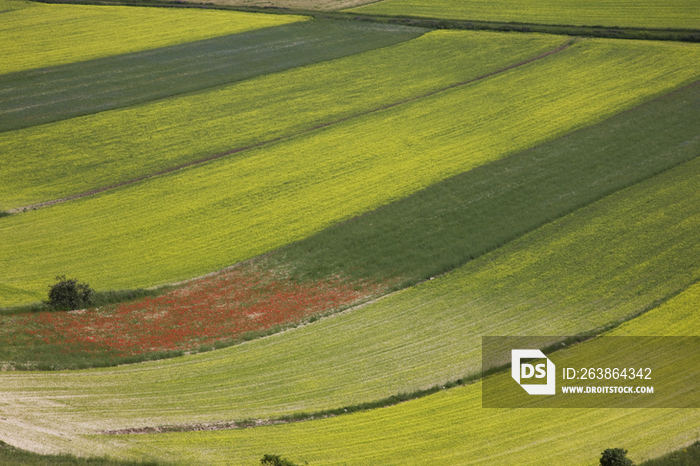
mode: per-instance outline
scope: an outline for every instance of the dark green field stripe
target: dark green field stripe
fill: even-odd
[[[139,52],[49,68],[0,75],[0,132],[36,125],[135,104],[207,88],[392,45],[420,36],[425,30],[417,28],[345,21],[312,20],[287,25]]]
[[[320,277],[340,273],[361,278],[403,277],[403,287],[448,271],[525,233],[622,188],[638,182],[700,155],[700,82],[682,89],[587,128],[523,153],[481,167],[440,183],[371,213],[325,230],[304,240],[281,249],[270,256],[274,261],[293,264],[299,277]]]

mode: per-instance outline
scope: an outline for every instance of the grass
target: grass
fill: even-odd
[[[1,219],[0,232],[6,240],[0,247],[1,278],[5,286],[38,296],[52,276],[65,274],[77,277],[97,289],[146,287],[200,275],[277,248],[359,214],[408,195],[434,183],[594,123],[697,77],[698,69],[677,62],[682,57],[691,57],[700,50],[666,43],[616,43],[608,41],[585,41],[566,51],[488,79],[250,151],[88,198]],[[170,136],[181,135],[186,140],[171,140],[165,149],[202,142],[192,133],[165,132]],[[0,305],[20,305],[17,295],[1,300]]]
[[[700,317],[696,311],[698,299],[700,299],[700,284],[696,284],[690,286],[681,293],[657,308],[636,318],[632,321],[625,323],[609,333],[613,336],[631,336],[638,335],[661,336],[665,335],[682,336],[693,336],[698,335],[698,325]]]
[[[4,13],[24,9],[34,5],[33,3],[25,0],[0,0],[0,10]]]
[[[595,125],[520,154],[481,167],[445,181],[371,213],[330,228],[269,255],[258,265],[274,275],[276,269],[289,270],[301,289],[310,281],[326,280],[338,275],[376,282],[401,279],[399,286],[407,286],[452,269],[551,220],[614,191],[649,177],[665,169],[695,157],[700,142],[693,116],[700,101],[700,85],[692,85]],[[5,318],[0,333],[15,344],[0,345],[0,361],[43,368],[102,366],[128,361],[105,349],[78,354],[75,346],[55,342],[79,329],[84,337],[101,339],[112,333],[93,323],[93,316],[112,315],[112,306],[78,318],[67,332],[54,322],[30,339],[19,330],[35,326],[42,319],[39,315]],[[134,303],[144,311],[133,318],[150,326],[157,303],[161,298]],[[174,290],[171,294],[178,301],[182,291]],[[94,307],[102,308],[107,303],[99,302]],[[30,305],[15,312],[33,309]],[[73,319],[66,315],[54,319]],[[49,348],[44,337],[53,342]]]
[[[520,465],[556,464],[595,465],[603,449],[623,446],[631,452],[627,455],[636,462],[649,461],[641,464],[695,464],[688,461],[696,455],[695,446],[687,447],[700,433],[697,429],[700,409],[481,409],[481,382],[465,387],[452,389],[391,407],[331,418],[300,423],[238,430],[160,434],[156,436],[131,436],[123,438],[131,447],[124,451],[126,457],[195,458],[202,464],[222,464],[233,459],[238,464],[252,464],[259,452],[273,449],[296,461],[307,461],[311,464],[423,464],[438,459],[444,463],[457,465],[478,462]],[[695,284],[662,305],[612,331],[609,335],[699,335],[692,304],[697,298],[700,286]],[[595,340],[572,346],[566,352],[573,356],[587,354]],[[637,194],[636,186],[627,190],[626,197]],[[663,327],[669,321],[674,321],[675,328]],[[94,439],[110,443],[112,439]]]
[[[700,99],[700,85],[693,85],[590,127],[512,157],[488,164],[427,188],[381,209],[329,228],[310,237],[285,247],[268,257],[273,261],[292,268],[299,279],[324,277],[340,273],[357,278],[381,280],[402,277],[401,287],[442,274],[547,222],[614,191],[651,176],[678,163],[684,162],[697,155],[700,137],[695,120]]]
[[[459,0],[387,0],[349,10],[358,13],[393,15],[401,15],[421,17],[521,23],[551,24],[558,25],[623,27],[692,29],[697,30],[700,26],[700,11],[692,0],[668,0],[661,2],[646,0],[633,2],[594,0],[564,0],[560,1],[548,0],[526,0],[522,1],[506,0],[470,2]]]
[[[110,293],[108,297],[97,293],[90,309],[62,312],[21,313],[19,308],[14,316],[5,316],[0,322],[0,364],[9,368],[49,370],[112,366],[161,358],[180,356],[185,352],[200,352],[228,346],[296,326],[301,321],[312,321],[323,315],[365,302],[385,291],[386,287],[331,277],[300,283],[290,280],[287,272],[264,267],[265,261],[250,261],[237,267],[192,281],[166,292],[157,293],[153,290],[137,290],[142,297],[134,302],[135,293]],[[105,297],[114,299],[132,297],[132,302],[109,305]],[[151,296],[143,298],[148,292]]]
[[[449,275],[383,299],[374,304],[288,332],[219,351],[143,365],[65,374],[2,374],[6,416],[14,420],[6,435],[34,439],[37,429],[61,424],[70,434],[48,436],[44,442],[57,446],[96,441],[80,436],[96,430],[265,418],[361,403],[446,382],[480,370],[479,336],[491,334],[561,335],[585,332],[640,312],[700,280],[697,262],[700,207],[695,181],[700,173],[700,158],[614,194],[543,227],[473,261]],[[651,443],[658,445],[671,438],[675,443],[686,424],[672,411],[673,437],[659,437]],[[454,401],[472,410],[474,392],[454,389],[468,398]],[[23,419],[31,420],[31,429],[18,422]],[[441,415],[432,424],[452,419]],[[381,451],[382,444],[374,444],[373,451]],[[479,420],[468,429],[479,428]],[[464,433],[463,423],[455,431]],[[97,443],[112,441],[101,437]],[[567,433],[571,424],[563,423]]]
[[[50,67],[73,62],[161,47],[290,23],[303,20],[303,17],[255,14],[235,12],[149,8],[130,8],[110,6],[32,4],[31,7],[4,13],[0,30],[0,41],[3,45],[4,56],[0,66],[0,75],[25,70]]]
[[[280,138],[431,92],[496,71],[557,47],[563,41],[558,37],[539,36],[521,38],[503,34],[498,35],[438,32],[399,45],[254,79],[202,93],[166,100],[156,103],[7,133],[0,135],[0,171],[3,175],[0,191],[2,207],[16,207],[87,191],[148,175],[200,159]]]
[[[132,436],[120,439],[131,447],[124,452],[124,456],[178,458],[203,464],[230,464],[253,465],[260,452],[274,450],[299,463],[306,461],[313,465],[372,464],[401,465],[422,465],[437,461],[452,465],[464,465],[478,462],[517,465],[559,464],[594,466],[604,449],[623,446],[632,452],[628,455],[636,461],[658,455],[691,442],[697,434],[698,410],[558,409],[545,410],[521,409],[481,409],[480,384],[458,388],[388,408],[317,421],[241,430]]]
[[[119,460],[107,458],[82,458],[71,455],[43,455],[15,448],[1,441],[0,442],[0,465],[4,466],[8,465],[19,466],[123,466],[157,466],[167,464],[160,462],[153,461],[145,462],[140,462]]]
[[[695,466],[700,463],[700,441],[696,441],[696,442],[688,446],[662,456],[662,457],[649,460],[640,463],[640,466]]]
[[[419,36],[425,31],[421,29],[345,21],[328,21],[319,20],[297,22],[154,49],[68,64],[51,68],[43,68],[0,75],[0,132],[37,125],[136,104],[233,82],[387,46]]]
[[[216,0],[210,3],[218,5],[244,7],[249,7],[291,9],[331,11],[338,10],[344,8],[349,8],[376,1],[377,0],[271,0]],[[209,3],[202,0],[196,0],[191,3]]]

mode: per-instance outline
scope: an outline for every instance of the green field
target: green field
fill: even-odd
[[[298,462],[307,461],[311,464],[356,464],[419,465],[438,460],[450,465],[490,463],[521,465],[542,465],[542,444],[547,444],[546,462],[552,464],[595,465],[603,449],[623,446],[635,461],[644,461],[692,443],[700,432],[697,428],[700,409],[481,409],[481,384],[477,383],[392,407],[330,419],[305,422],[296,424],[230,431],[130,436],[126,440],[132,447],[125,456],[144,458],[153,456],[187,461],[196,459],[203,464],[223,464],[235,457],[236,464],[254,464],[261,453],[274,451]],[[695,310],[700,287],[695,284],[664,304],[612,331],[608,335],[699,335]],[[587,342],[567,350],[574,357],[594,342]],[[691,464],[677,460],[659,464]],[[675,457],[685,456],[681,451]]]
[[[0,234],[7,240],[0,245],[0,267],[6,295],[0,305],[12,305],[39,299],[54,276],[64,274],[79,277],[99,289],[148,286],[183,279],[219,269],[302,238],[328,226],[407,195],[433,183],[597,122],[697,77],[700,71],[688,66],[700,49],[684,45],[588,40],[556,54],[490,78],[283,141],[85,199],[1,219]],[[160,152],[217,143],[216,133],[205,139],[196,137],[203,130],[193,125],[186,131],[163,131],[171,137],[152,147]],[[28,185],[39,185],[42,174],[36,172]]]
[[[34,428],[54,429],[43,440],[46,444],[84,452],[99,453],[98,445],[80,435],[96,430],[265,417],[344,406],[430,386],[480,371],[480,334],[573,334],[594,329],[644,310],[696,282],[700,277],[700,267],[696,264],[700,216],[696,179],[700,172],[700,158],[596,202],[473,261],[449,275],[383,299],[374,304],[288,332],[216,352],[154,363],[74,373],[2,374],[4,413],[14,427],[6,430],[6,435],[38,442]],[[378,410],[379,417],[392,408]]]
[[[290,270],[305,283],[307,278],[324,280],[341,273],[357,278],[378,281],[403,277],[402,287],[440,274],[547,222],[609,193],[695,157],[700,143],[695,117],[700,100],[700,85],[694,84],[597,124],[525,152],[481,167],[445,181],[371,213],[330,228],[267,256],[264,270],[273,275],[276,269]],[[78,350],[47,345],[35,338],[28,339],[15,336],[24,327],[27,316],[5,316],[0,336],[0,361],[57,365],[66,358],[65,351],[77,357]],[[88,355],[85,362],[89,364],[96,357]]]
[[[523,37],[477,33],[434,32],[403,44],[345,58],[265,76],[205,92],[136,107],[0,134],[0,209],[7,209],[87,191],[143,176],[189,162],[283,137],[419,96],[480,77],[554,49],[565,41],[560,37],[539,35]]]
[[[638,317],[632,321],[625,323],[609,333],[613,336],[632,336],[639,335],[662,336],[668,335],[677,336],[697,336],[700,331],[700,316],[697,311],[697,304],[700,297],[700,284],[694,284],[678,295],[653,310]]]
[[[603,196],[696,156],[700,147],[700,130],[697,124],[700,105],[700,82],[599,123],[528,151],[491,163],[436,184],[381,209],[329,228],[317,234],[283,248],[268,258],[275,264],[292,269],[300,279],[325,277],[341,273],[357,278],[380,280],[402,277],[404,286],[439,275],[520,235]]]
[[[552,0],[383,0],[213,0],[239,8],[126,0],[131,6],[82,5],[0,0],[0,378],[0,464],[7,464],[260,465],[263,454],[277,454],[300,465],[596,465],[603,449],[622,447],[636,463],[659,458],[654,464],[692,464],[700,448],[700,409],[628,409],[640,400],[613,395],[591,409],[561,408],[571,397],[526,397],[529,409],[482,407],[482,388],[497,386],[500,399],[523,394],[506,369],[482,377],[482,335],[540,336],[543,346],[558,342],[551,356],[559,368],[634,364],[642,350],[659,392],[640,401],[699,406],[696,347],[671,346],[651,352],[642,340],[623,344],[612,336],[700,336],[700,44],[682,42],[700,37],[700,10],[696,1]],[[86,309],[47,312],[46,290],[61,274],[91,284],[101,300]],[[303,8],[342,9],[347,11],[302,14]],[[508,351],[491,362],[497,366],[510,358]]]
[[[668,28],[700,30],[700,9],[694,0],[665,0],[661,2],[652,0],[630,1],[618,0],[516,0],[477,1],[455,0],[385,0],[349,10],[360,13],[400,16],[408,16],[470,20],[562,25],[651,28],[662,29]]]
[[[53,66],[107,56],[161,47],[299,21],[305,18],[297,16],[252,14],[248,13],[196,10],[179,11],[174,9],[146,8],[124,8],[109,6],[85,6],[32,3],[28,7],[4,13],[0,25],[0,41],[3,45],[3,59],[0,63],[0,74]],[[4,9],[0,3],[0,10]]]
[[[59,66],[0,75],[0,132],[26,127],[127,106],[251,78],[395,44],[422,35],[422,29],[343,21],[318,21],[299,22],[148,50]]]

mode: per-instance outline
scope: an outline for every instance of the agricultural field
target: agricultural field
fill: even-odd
[[[622,47],[610,40],[586,40],[530,63],[484,79],[375,112],[367,113],[309,132],[239,152],[234,155],[71,202],[3,218],[0,233],[7,241],[0,245],[3,283],[10,294],[0,305],[14,305],[37,299],[54,276],[65,274],[88,277],[97,289],[146,287],[191,278],[264,253],[405,196],[431,184],[586,126],[696,79],[700,74],[698,47],[668,43],[626,42]],[[155,118],[145,120],[164,125],[161,142],[152,131],[144,131],[138,149],[158,161],[156,154],[218,152],[216,145],[229,140],[227,133],[207,127],[215,114],[210,108],[199,127],[193,121],[182,131],[170,131],[166,121]],[[91,144],[112,139],[104,125],[85,141]],[[42,186],[36,171],[28,171],[28,186]],[[132,152],[122,145],[116,145],[120,154]],[[295,114],[285,113],[286,120],[296,122]],[[459,113],[466,105],[471,112]],[[112,111],[98,116],[112,117]]]
[[[55,367],[113,364],[144,353],[179,350],[195,350],[201,345],[226,345],[226,341],[246,332],[262,329],[269,318],[278,325],[314,315],[321,315],[361,298],[374,297],[392,287],[403,287],[441,274],[559,216],[621,188],[695,157],[698,150],[697,127],[692,117],[700,100],[700,86],[692,85],[563,138],[450,179],[355,220],[337,225],[259,259],[187,284],[160,297],[116,306],[104,306],[85,314],[60,313],[7,316],[0,331],[0,362]],[[315,287],[334,292],[337,298],[324,300],[320,305],[298,307]],[[208,312],[209,321],[185,326],[181,320],[200,312]],[[352,282],[337,283],[337,277],[344,272]],[[137,333],[130,337],[129,325],[138,320]],[[143,333],[145,338],[139,338],[142,326],[159,327]],[[236,286],[235,300],[230,299],[229,287]],[[293,294],[268,293],[295,289]],[[360,292],[347,295],[350,286]],[[243,315],[254,315],[256,320],[248,320]],[[475,218],[482,219],[477,223],[464,221]],[[298,283],[290,286],[289,277]],[[279,299],[289,304],[280,307]]]
[[[555,49],[566,40],[559,37],[537,36],[514,41],[505,35],[494,41],[488,36],[436,32],[397,46],[289,71],[214,89],[206,93],[184,96],[138,107],[109,112],[0,135],[2,152],[18,156],[3,159],[2,209],[14,208],[40,201],[47,201],[144,176],[187,163],[296,135],[305,131],[375,110],[480,77]],[[39,184],[26,177],[44,173],[46,177]],[[406,57],[418,57],[420,65],[416,66]],[[405,38],[405,28],[391,28]],[[51,151],[51,160],[46,160],[46,148]],[[466,58],[470,66],[463,65],[459,58]],[[411,85],[401,86],[405,79],[410,79]],[[239,130],[233,133],[225,130],[232,127]],[[129,160],[124,160],[124,153],[130,154]],[[315,93],[320,88],[327,92]]]
[[[348,11],[371,14],[484,21],[583,26],[597,26],[619,28],[627,27],[661,29],[666,28],[700,30],[700,9],[693,0],[666,0],[662,2],[646,0],[632,2],[617,0],[507,0],[485,1],[445,0],[385,0],[354,8]]]
[[[218,0],[211,2],[201,0],[197,0],[192,3],[212,3],[218,5],[242,7],[269,8],[280,8],[298,10],[311,10],[330,11],[355,7],[373,2],[377,0]]]
[[[393,26],[379,27],[375,25],[352,22],[326,21],[299,21],[293,23],[164,47],[47,68],[36,69],[0,75],[0,132],[66,119],[186,93],[336,58],[390,45],[419,36],[425,31],[419,29]]]
[[[429,464],[596,465],[603,449],[623,447],[634,461],[693,461],[700,409],[612,409],[609,400],[594,408],[555,409],[555,399],[531,399],[530,409],[483,408],[482,388],[494,382],[513,385],[508,369],[482,373],[482,335],[540,336],[560,360],[581,364],[588,353],[611,359],[610,337],[658,335],[698,336],[697,303],[700,287],[700,45],[676,41],[601,39],[538,33],[433,29],[465,26],[451,22],[414,22],[414,17],[638,28],[639,38],[657,28],[698,30],[699,10],[687,2],[609,6],[596,0],[543,4],[441,2],[288,0],[222,0],[223,7],[151,2],[151,6],[53,4],[0,0],[0,37],[5,47],[0,77],[0,464],[77,464],[92,455],[91,464],[259,465],[264,454],[279,454],[296,464],[422,465]],[[40,302],[60,275],[90,282],[95,300],[60,309]],[[684,351],[654,355],[690,371],[696,365]],[[396,16],[392,20],[364,17],[362,13]]]
[[[306,460],[311,464],[425,464],[438,459],[447,464],[472,464],[487,459],[509,465],[542,465],[542,441],[547,445],[546,462],[554,464],[595,465],[600,452],[611,445],[625,445],[634,461],[639,462],[659,456],[670,448],[679,448],[691,444],[697,438],[700,413],[697,409],[481,409],[481,386],[477,384],[444,391],[437,394],[391,407],[329,419],[252,429],[128,436],[129,456],[150,457],[156,450],[158,456],[195,461],[205,458],[208,464],[223,464],[223,458],[236,458],[238,464],[256,464],[262,451],[275,451],[301,464]],[[610,335],[679,335],[653,324],[662,324],[673,316],[683,335],[698,335],[697,318],[687,314],[687,300],[697,298],[697,285],[645,315],[642,321],[632,320]],[[567,350],[574,356],[593,342],[587,342]],[[524,424],[533,429],[521,429]]]
[[[51,373],[4,375],[5,414],[20,432],[25,404],[45,400],[33,413],[33,422],[42,426],[63,425],[76,434],[83,429],[106,430],[274,417],[303,411],[310,412],[369,401],[440,384],[480,371],[480,334],[576,334],[630,317],[687,288],[700,278],[700,269],[695,262],[700,217],[695,180],[700,172],[700,159],[696,159],[614,194],[547,225],[473,261],[449,275],[382,299],[374,304],[265,339],[219,351],[147,365],[100,370],[90,373],[63,374],[59,380]],[[71,435],[72,442],[89,441]],[[528,278],[533,276],[542,277],[536,283]],[[63,444],[60,436],[52,440]]]
[[[14,3],[2,0],[0,10],[5,10],[0,27],[0,40],[3,44],[3,58],[0,68],[2,74],[38,68],[42,68],[113,55],[155,48],[300,21],[303,17],[266,15],[195,10],[178,11],[143,8],[121,8],[109,6],[91,6],[57,5],[24,2],[25,8],[13,10]]]

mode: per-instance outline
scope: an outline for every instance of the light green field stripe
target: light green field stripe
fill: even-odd
[[[139,104],[229,84],[247,79],[389,46],[418,37],[428,31],[420,28],[352,21],[334,21],[314,20],[264,28],[202,40],[47,68],[0,75],[0,132],[18,129]],[[61,162],[52,157],[55,165]],[[25,158],[30,150],[24,150]],[[16,135],[14,141],[22,136]]]
[[[622,27],[700,29],[700,7],[695,0],[665,0],[661,1],[649,0],[634,1],[622,0],[494,0],[386,0],[346,11],[371,14],[402,15],[436,18],[459,19],[479,21],[494,21],[564,25]]]
[[[418,465],[439,463],[452,465],[483,464],[528,465],[557,464],[594,466],[604,448],[625,447],[636,462],[659,456],[697,440],[700,409],[481,409],[481,383],[387,408],[327,420],[245,430],[201,433],[186,433],[127,437],[129,447],[119,446],[126,457],[152,457],[186,461],[195,459],[201,464],[255,464],[264,453],[277,452],[298,462],[307,461],[311,464],[354,464]],[[700,330],[697,303],[700,298],[700,284],[695,284],[668,302],[610,332],[611,336],[631,335],[640,336],[699,336]],[[572,355],[583,354],[591,343],[585,343],[570,350]],[[92,438],[97,442],[103,442],[104,438]]]
[[[700,283],[696,283],[675,297],[656,308],[622,325],[608,334],[612,336],[695,336],[700,335],[700,314],[697,309],[700,301]]]
[[[372,400],[457,378],[480,370],[480,336],[487,334],[569,335],[601,326],[636,312],[698,280],[700,271],[695,259],[700,253],[700,192],[697,188],[700,158],[617,193],[520,238],[446,276],[386,298],[374,304],[297,329],[235,347],[189,357],[117,368],[65,373],[0,373],[1,415],[10,421],[0,425],[0,434],[36,439],[43,429],[58,429],[44,441],[48,445],[61,445],[68,438],[79,440],[94,430],[269,417],[303,411],[314,411]]]
[[[482,76],[554,49],[564,42],[565,38],[545,35],[515,36],[506,34],[468,33],[438,31],[399,45],[258,78],[212,91],[163,101],[153,104],[0,134],[0,210],[64,197],[144,176],[217,154],[295,133]],[[387,31],[386,26],[380,26],[379,31]]]
[[[28,1],[20,0],[0,0],[0,12],[6,12],[14,11],[27,8],[36,5],[36,3]]]
[[[268,15],[238,12],[210,11],[194,9],[142,8],[108,6],[37,4],[23,9],[3,13],[0,23],[0,42],[3,48],[0,64],[0,74],[45,67],[119,54],[155,48],[299,21],[304,17],[288,15]]]
[[[95,439],[118,445],[118,454],[128,457],[145,458],[155,457],[205,465],[257,465],[264,454],[274,452],[301,464],[306,461],[311,465],[383,465],[392,466],[442,464],[453,466],[491,464],[521,466],[565,465],[576,466],[596,466],[604,449],[622,446],[632,452],[630,456],[636,461],[656,456],[696,440],[699,410],[647,409],[630,410],[624,409],[481,409],[481,384],[455,389],[392,407],[325,420],[243,430],[130,436],[118,439]]]
[[[440,180],[596,122],[698,76],[700,48],[670,44],[600,41],[581,42],[571,49],[478,83],[346,122],[333,127],[197,167],[85,199],[0,220],[0,283],[41,295],[55,276],[65,274],[83,279],[98,289],[142,287],[192,277],[236,263],[306,236],[329,225],[385,204]],[[20,304],[15,300],[2,297],[0,305]]]

